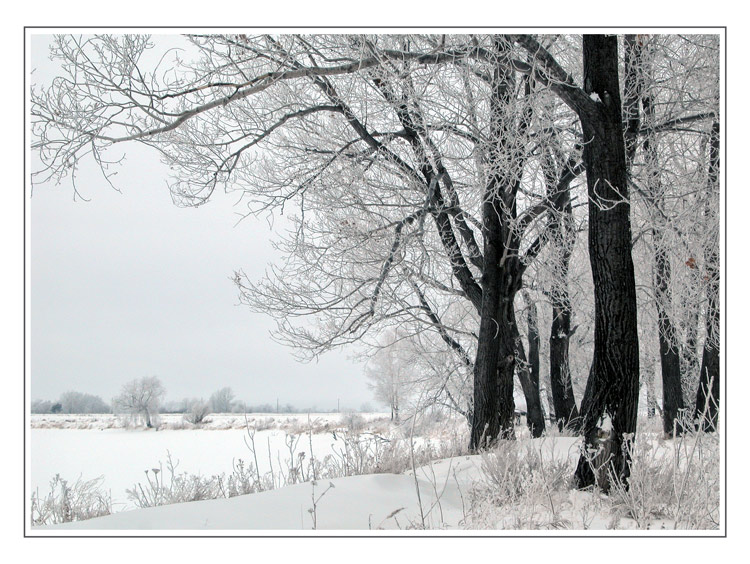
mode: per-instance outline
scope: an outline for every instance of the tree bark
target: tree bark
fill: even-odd
[[[654,361],[653,356],[649,354],[647,361],[648,363],[644,370],[646,378],[647,406],[647,417],[652,420],[656,415],[656,399],[655,388]]]
[[[719,150],[719,122],[714,122],[711,133],[710,148],[710,161],[705,212],[710,221],[707,222],[709,232],[704,251],[707,305],[706,316],[706,333],[694,415],[697,427],[708,432],[716,432],[719,412],[720,388],[720,275],[719,267],[720,261],[719,247],[720,243],[718,217],[718,210],[714,208],[714,194],[718,192],[720,159]]]
[[[493,211],[485,214],[485,269],[482,277],[483,297],[477,354],[474,371],[474,405],[471,429],[470,449],[474,450],[494,444],[500,438],[514,438],[513,419],[514,410],[513,387],[516,348],[512,325],[514,320],[513,303],[508,294],[515,294],[510,287],[501,267],[497,267],[499,250],[493,243],[498,238]]]
[[[553,400],[555,420],[561,430],[566,427],[578,431],[580,421],[573,390],[569,359],[569,346],[570,338],[575,329],[571,329],[572,309],[568,284],[570,261],[575,243],[575,227],[570,196],[570,185],[573,169],[571,160],[561,174],[552,174],[553,164],[550,158],[547,175],[547,195],[554,203],[554,208],[550,214],[548,225],[549,234],[554,250],[554,277],[549,295],[552,308],[552,320],[549,340],[550,352],[550,383]]]
[[[552,393],[554,404],[555,419],[560,429],[568,427],[578,431],[579,425],[579,415],[573,391],[569,360],[569,345],[571,333],[571,310],[569,297],[567,295],[554,298],[552,305],[552,321],[549,341],[550,349],[550,377]]]
[[[549,372],[546,372],[546,379],[544,389],[546,395],[548,410],[548,416],[550,421],[557,421],[555,412],[554,411],[554,397],[552,392]]]
[[[584,91],[592,97],[594,105],[581,106],[579,111],[584,137],[583,159],[586,168],[589,203],[589,250],[594,286],[595,321],[594,336],[594,355],[590,377],[591,392],[582,407],[585,448],[597,450],[599,443],[600,420],[609,419],[611,423],[610,443],[611,461],[604,466],[625,484],[629,475],[629,445],[636,429],[639,365],[635,280],[631,249],[630,205],[628,199],[627,172],[618,73],[617,37],[585,34],[583,43]],[[598,482],[585,451],[579,460],[575,478],[579,488],[591,486]]]
[[[668,250],[663,241],[663,233],[656,227],[653,234],[655,255],[654,260],[654,286],[658,319],[658,330],[663,396],[663,428],[666,435],[681,434],[680,416],[684,406],[680,368],[680,354],[676,338],[674,326],[667,308],[671,299],[670,285],[671,268],[667,254]]]
[[[482,205],[482,233],[484,244],[483,269],[481,279],[482,295],[477,353],[474,369],[474,405],[470,438],[470,449],[474,450],[491,445],[500,438],[514,438],[513,421],[514,406],[513,393],[513,377],[515,366],[515,337],[513,333],[514,313],[514,298],[521,285],[521,266],[518,254],[509,252],[513,245],[513,234],[510,227],[510,220],[515,213],[515,196],[520,176],[514,175],[516,164],[512,156],[514,131],[510,103],[513,92],[513,75],[508,60],[510,48],[505,38],[498,37],[493,44],[498,57],[495,67],[490,98],[490,145],[486,156],[490,167]]]
[[[681,381],[685,406],[689,413],[694,413],[700,369],[699,344],[698,332],[700,320],[700,304],[698,296],[701,292],[701,284],[699,271],[691,269],[690,275],[691,287],[694,299],[683,297],[681,306],[686,310],[684,324],[685,342],[681,359]]]
[[[540,391],[540,363],[539,352],[540,338],[538,328],[538,322],[536,306],[527,293],[522,293],[527,309],[528,338],[529,348],[527,359],[518,329],[517,324],[514,324],[514,332],[516,336],[516,355],[520,362],[518,372],[527,405],[527,424],[533,438],[541,437],[545,429],[544,415],[541,402]]]

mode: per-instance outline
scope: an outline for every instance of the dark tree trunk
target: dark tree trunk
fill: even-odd
[[[511,114],[509,104],[513,91],[513,74],[508,63],[509,46],[504,38],[496,38],[494,45],[498,58],[495,68],[490,99],[491,131],[487,160],[491,167],[482,202],[482,232],[484,244],[483,270],[481,280],[482,294],[478,343],[474,372],[474,400],[470,439],[470,449],[474,450],[491,445],[499,439],[513,437],[513,415],[514,411],[513,390],[513,376],[515,365],[515,343],[511,325],[514,317],[513,299],[520,286],[520,277],[512,274],[520,272],[519,255],[506,252],[512,240],[508,215],[515,212],[515,196],[513,172],[500,164],[507,162],[512,146]]]
[[[518,374],[527,404],[527,424],[533,438],[541,437],[545,429],[544,416],[541,404],[539,378],[540,370],[539,347],[540,340],[538,327],[536,306],[525,291],[523,295],[527,308],[529,355],[527,359],[517,325],[514,322],[514,330],[516,345],[516,356],[520,361],[518,369]]]
[[[681,306],[686,310],[684,323],[685,343],[681,360],[681,380],[683,391],[683,398],[685,402],[685,408],[692,414],[695,410],[695,402],[697,395],[697,385],[700,369],[698,328],[700,320],[700,304],[697,296],[701,291],[700,275],[697,270],[691,270],[690,274],[691,280],[691,287],[696,297],[692,300],[684,296]]]
[[[522,230],[517,228],[516,196],[519,190],[526,156],[523,142],[532,116],[531,106],[526,104],[519,118],[516,114],[514,70],[511,60],[511,42],[507,37],[495,36],[493,47],[497,57],[491,88],[489,103],[491,120],[486,161],[489,171],[482,204],[482,232],[484,244],[484,256],[482,262],[480,321],[476,361],[474,367],[474,404],[469,448],[475,449],[490,445],[500,438],[514,438],[513,421],[514,410],[513,383],[517,355],[525,355],[519,340],[514,308],[514,299],[521,286],[525,265],[521,263],[520,252]],[[538,382],[519,372],[528,406],[534,410],[531,422],[533,433],[542,433],[544,428]],[[527,78],[524,91],[527,97],[531,95],[530,82]],[[526,259],[533,253],[527,252]]]
[[[513,298],[520,287],[520,278],[515,279],[511,274],[507,274],[503,279],[499,310],[496,318],[498,322],[497,330],[499,342],[499,353],[497,369],[497,387],[498,391],[496,409],[501,427],[501,438],[515,438],[514,425],[515,404],[514,399],[514,376],[517,365],[517,345],[516,338],[518,334],[515,317],[514,302]]]
[[[572,384],[569,361],[569,344],[571,333],[571,309],[563,300],[553,303],[553,316],[549,342],[550,346],[550,376],[556,422],[561,430],[567,426],[576,430],[578,426],[579,415],[575,400]]]
[[[644,371],[646,377],[647,397],[647,417],[652,420],[656,415],[656,405],[655,388],[654,361],[653,356],[649,354],[647,364]]]
[[[719,351],[718,346],[704,345],[695,412],[696,427],[707,432],[715,432],[717,428],[720,393],[719,377],[720,365]],[[716,316],[718,322],[718,310]]]
[[[499,237],[493,232],[498,214],[490,211],[484,215],[486,227],[484,260],[485,266],[482,278],[483,298],[477,354],[474,373],[474,403],[470,442],[470,449],[474,450],[493,445],[498,439],[514,438],[513,419],[514,410],[513,383],[516,349],[515,345],[513,297],[518,288],[513,288],[513,277],[505,273],[503,267],[491,268],[499,263],[502,254],[501,245],[491,244]]]
[[[551,383],[549,380],[549,373],[547,373],[547,381],[545,381],[545,392],[547,400],[548,409],[549,413],[548,412],[549,421],[557,421],[556,416],[554,412],[554,398],[551,387]]]
[[[554,182],[547,181],[547,194],[556,204],[550,216],[548,228],[554,251],[554,278],[549,296],[552,307],[552,320],[549,340],[550,352],[550,382],[556,423],[560,429],[568,427],[578,431],[579,423],[579,415],[574,396],[569,361],[569,341],[575,329],[571,329],[572,309],[569,294],[568,282],[570,261],[575,243],[575,226],[573,218],[569,187],[573,171],[572,167],[568,166],[558,179],[557,174],[551,175],[558,180]]]
[[[709,432],[716,432],[718,420],[720,393],[720,279],[719,265],[720,261],[719,247],[720,243],[719,234],[718,211],[715,207],[715,200],[713,196],[718,190],[720,158],[719,151],[719,122],[714,122],[711,134],[710,151],[710,163],[708,175],[708,191],[705,210],[709,232],[704,252],[707,303],[706,318],[706,334],[696,400],[695,417],[698,427]]]
[[[608,448],[612,459],[605,467],[624,483],[630,475],[628,446],[636,429],[639,361],[635,282],[631,248],[630,207],[628,199],[627,174],[618,72],[617,37],[586,35],[583,41],[584,90],[595,98],[594,104],[581,107],[579,111],[584,137],[583,159],[586,168],[589,203],[589,250],[594,286],[595,321],[594,338],[594,355],[590,379],[590,393],[582,406],[585,449],[596,449],[600,446],[599,421],[610,419],[611,430]],[[577,485],[581,488],[594,485],[597,480],[587,454],[582,454],[576,472]]]
[[[654,231],[655,268],[654,281],[658,322],[659,346],[661,366],[663,397],[663,427],[666,434],[680,434],[682,430],[680,422],[680,416],[684,406],[680,368],[680,356],[674,327],[667,308],[671,300],[670,284],[671,268],[667,254],[668,250],[663,241],[663,235],[657,227]]]

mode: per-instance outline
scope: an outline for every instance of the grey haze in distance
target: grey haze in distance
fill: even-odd
[[[127,158],[114,180],[121,193],[111,188],[94,165],[82,168],[75,182],[81,195],[90,201],[74,200],[71,184],[36,186],[28,203],[30,227],[29,253],[30,267],[30,367],[31,399],[55,399],[68,389],[95,394],[109,401],[126,381],[143,376],[158,375],[167,390],[167,400],[208,396],[220,387],[231,386],[238,398],[251,404],[276,403],[319,409],[355,408],[373,399],[364,379],[364,365],[350,361],[348,352],[332,352],[311,363],[297,363],[291,350],[272,341],[269,334],[275,322],[238,304],[237,290],[230,278],[235,270],[243,269],[251,279],[259,278],[276,255],[269,241],[273,232],[267,221],[250,217],[237,223],[243,208],[235,206],[237,196],[217,192],[209,203],[196,209],[175,207],[166,185],[167,171],[154,152],[132,144],[125,149]],[[31,37],[31,84],[49,84],[56,72],[48,57],[49,35]],[[174,44],[179,38],[157,38]]]

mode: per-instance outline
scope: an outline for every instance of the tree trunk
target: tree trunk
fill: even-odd
[[[656,399],[655,388],[654,361],[653,357],[649,354],[648,359],[648,364],[643,372],[645,372],[646,380],[647,406],[647,417],[652,420],[656,415]]]
[[[719,146],[719,122],[714,122],[711,133],[710,152],[710,163],[708,175],[708,195],[706,199],[705,214],[711,221],[707,222],[709,231],[704,250],[707,305],[706,316],[706,333],[694,415],[698,428],[714,433],[717,429],[719,411],[720,389],[720,275],[719,266],[720,260],[719,247],[720,243],[719,232],[718,211],[715,207],[715,195],[719,188],[719,167],[720,163]]]
[[[631,249],[630,207],[628,199],[627,175],[618,72],[617,38],[613,36],[584,35],[583,44],[584,90],[595,98],[595,105],[582,107],[579,112],[584,136],[583,160],[586,168],[589,203],[589,250],[594,286],[595,321],[594,336],[594,355],[590,377],[591,392],[583,407],[585,449],[597,450],[600,444],[598,423],[605,418],[611,421],[610,445],[611,459],[604,467],[625,483],[629,475],[629,444],[636,429],[639,365],[635,280]],[[585,451],[579,460],[576,477],[578,487],[588,487],[598,482]]]
[[[559,428],[572,427],[574,431],[578,429],[579,415],[573,391],[569,360],[569,343],[571,334],[571,310],[567,294],[563,296],[559,296],[552,300],[552,321],[549,341],[550,349],[550,380],[554,405],[555,418]]]
[[[654,282],[656,298],[656,306],[658,318],[658,332],[663,394],[663,428],[665,433],[669,435],[681,433],[680,415],[684,407],[680,368],[680,355],[676,339],[675,330],[667,308],[671,300],[671,293],[669,287],[669,283],[671,276],[671,269],[667,255],[668,250],[663,243],[663,235],[659,228],[654,228],[655,265],[655,278]]]
[[[536,307],[525,291],[523,295],[527,308],[529,355],[527,359],[517,324],[514,319],[513,329],[516,346],[516,357],[519,361],[518,375],[527,405],[527,424],[533,438],[541,437],[545,429],[544,416],[541,402],[539,380],[539,369],[540,365],[539,354],[539,334],[538,329]]]
[[[575,244],[576,232],[570,197],[570,183],[573,178],[573,161],[569,161],[562,172],[555,171],[554,163],[550,156],[546,171],[547,197],[553,201],[555,207],[550,214],[548,225],[549,236],[553,246],[554,273],[549,296],[552,308],[552,320],[549,340],[550,352],[549,376],[556,423],[561,430],[566,427],[578,430],[580,421],[573,391],[569,360],[569,346],[570,338],[575,329],[571,330],[572,309],[568,285],[570,261]]]
[[[526,157],[524,140],[532,115],[531,105],[526,105],[518,120],[516,113],[514,72],[511,57],[511,42],[507,37],[495,36],[493,48],[497,56],[489,102],[490,113],[489,144],[486,154],[488,173],[482,205],[482,232],[484,244],[481,284],[480,326],[476,360],[474,367],[474,407],[471,428],[470,448],[475,449],[490,445],[500,438],[514,438],[513,421],[514,410],[513,381],[517,356],[525,358],[515,318],[514,299],[521,286],[525,267],[520,258],[521,235],[517,227],[517,206],[516,197],[520,187]],[[527,372],[519,372],[531,417],[532,434],[542,433],[544,428],[537,374],[536,382]],[[528,79],[524,88],[526,97],[532,95]]]
[[[514,229],[516,214],[516,196],[520,186],[524,160],[515,140],[527,129],[530,116],[525,114],[519,123],[515,120],[513,99],[515,82],[510,58],[511,44],[506,37],[496,36],[494,42],[494,49],[497,55],[489,102],[491,118],[489,136],[490,141],[486,156],[489,167],[482,205],[482,232],[484,244],[484,255],[481,282],[482,294],[477,354],[474,369],[474,405],[470,438],[470,449],[474,450],[489,445],[502,438],[514,438],[513,419],[514,412],[513,379],[515,368],[517,327],[515,322],[514,299],[521,287],[523,268],[519,254],[520,241]]]
[[[556,415],[554,411],[554,397],[551,388],[551,384],[548,380],[545,384],[545,392],[547,400],[548,410],[548,416],[550,421],[556,421]],[[547,378],[549,381],[549,375],[547,372]]]
[[[683,391],[683,398],[685,406],[689,413],[694,413],[700,369],[699,346],[699,338],[698,331],[700,319],[700,304],[699,295],[701,291],[700,275],[697,269],[690,271],[691,285],[694,297],[692,300],[684,296],[682,306],[686,311],[684,324],[685,342],[681,359],[681,380]]]
[[[493,244],[499,237],[494,232],[497,213],[490,212],[485,215],[486,232],[485,237],[484,272],[482,278],[483,296],[478,345],[474,374],[474,404],[470,442],[470,449],[474,450],[488,446],[503,438],[514,438],[513,421],[514,408],[513,391],[513,378],[515,366],[516,344],[515,346],[513,299],[512,276],[504,276],[506,270],[498,265],[501,245]]]

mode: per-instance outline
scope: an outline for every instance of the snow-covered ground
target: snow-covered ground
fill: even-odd
[[[342,434],[335,431],[344,428],[350,415],[334,414],[319,414],[301,415],[254,414],[247,417],[249,427],[260,429],[254,434],[255,457],[248,447],[249,439],[244,415],[211,415],[206,423],[199,428],[183,422],[182,416],[162,416],[163,430],[157,431],[141,428],[125,429],[118,418],[110,415],[35,415],[31,416],[30,451],[30,488],[43,496],[49,489],[50,480],[57,474],[70,482],[103,477],[103,488],[111,493],[115,511],[133,507],[124,491],[139,483],[146,483],[145,472],[153,468],[166,469],[168,452],[177,466],[177,473],[199,474],[203,476],[230,474],[238,461],[257,463],[261,475],[271,471],[287,470],[292,456],[298,457],[302,452],[308,460],[312,454],[319,459],[342,452],[344,448]],[[371,423],[383,419],[383,414],[356,414]]]
[[[186,429],[215,430],[237,429],[245,430],[247,425],[263,430],[280,428],[289,430],[306,431],[311,427],[315,430],[341,427],[350,423],[352,419],[359,420],[369,423],[389,420],[389,415],[385,413],[374,412],[370,413],[316,413],[282,414],[255,413],[249,414],[210,414],[201,425],[193,425],[187,422],[182,414],[159,414],[159,430],[182,430]],[[128,427],[129,419],[109,414],[32,414],[29,421],[31,429],[119,429]]]
[[[310,482],[274,490],[227,499],[210,500],[123,512],[100,518],[35,529],[46,532],[72,530],[196,530],[309,530],[315,529],[336,530],[391,530],[421,528],[423,523],[428,528],[458,528],[465,515],[467,494],[473,481],[479,479],[480,456],[471,456],[438,461],[426,468],[418,469],[419,499],[413,474],[378,474],[340,478],[317,482],[315,486]]]
[[[84,481],[101,475],[116,504],[111,515],[66,523],[28,529],[30,534],[79,534],[83,531],[124,532],[194,531],[199,532],[243,531],[382,530],[523,530],[570,531],[651,530],[657,533],[695,529],[721,534],[719,442],[715,435],[692,435],[672,440],[664,439],[653,422],[645,423],[636,440],[629,491],[615,489],[607,496],[598,491],[577,491],[571,480],[580,452],[580,439],[555,434],[531,440],[526,429],[517,427],[518,441],[503,441],[489,452],[473,456],[460,455],[466,437],[456,433],[463,421],[433,421],[419,429],[413,443],[400,430],[378,416],[355,420],[349,416],[322,417],[316,424],[287,420],[281,421],[268,415],[255,419],[254,441],[260,474],[275,472],[274,485],[233,492],[221,490],[218,495],[182,498],[204,500],[168,505],[138,509],[125,505],[124,490],[140,482],[147,491],[154,467],[165,477],[167,449],[178,466],[177,473],[207,476],[230,474],[239,459],[251,464],[256,458],[246,444],[248,433],[222,416],[206,429],[151,430],[115,428],[107,418],[81,421],[40,418],[30,431],[30,484],[44,500],[50,478],[57,472],[71,483],[80,475]],[[291,476],[293,461],[310,460],[310,442],[317,462],[329,455],[334,462],[318,467],[318,480],[312,480],[310,466],[293,480],[279,480],[280,472]],[[366,451],[356,451],[362,440]]]

